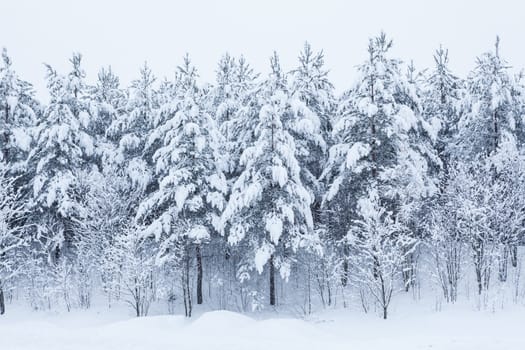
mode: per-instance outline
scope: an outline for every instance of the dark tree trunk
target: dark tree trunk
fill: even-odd
[[[511,263],[513,268],[517,267],[518,254],[517,251],[517,245],[515,244],[513,244],[510,249],[511,257]]]
[[[9,133],[6,131],[4,134],[4,139],[3,141],[5,146],[2,150],[4,162],[8,162],[9,152],[8,146],[9,137]],[[9,106],[10,105],[6,104],[5,109],[5,121],[6,125],[8,124],[9,120]]]
[[[5,312],[5,301],[3,289],[1,285],[0,286],[0,315],[3,315]]]
[[[477,266],[476,265],[475,271],[476,269],[476,279],[478,287],[478,293],[480,296],[483,290],[482,275],[481,268]]]
[[[189,274],[190,266],[190,259],[187,251],[185,255],[186,255],[182,275],[182,284],[185,314],[186,317],[191,317],[192,313],[192,304],[190,288]]]
[[[478,289],[478,294],[481,295],[483,290],[483,274],[484,270],[483,251],[484,250],[482,241],[475,241],[473,245],[474,257],[474,263],[476,278]]]
[[[200,245],[197,245],[196,248],[197,273],[197,304],[200,304],[199,305],[203,303],[203,299],[202,284],[203,276],[202,257]]]
[[[505,244],[502,248],[501,256],[499,258],[499,271],[498,276],[500,281],[502,282],[506,282],[508,274],[508,268],[509,250],[509,246]]]
[[[348,274],[349,266],[348,262],[346,258],[344,258],[343,265],[342,264],[343,272],[343,273],[341,277],[341,283],[343,287],[346,287],[348,282]]]
[[[188,317],[188,305],[186,291],[186,285],[185,275],[183,271],[181,278],[181,282],[183,294],[183,299],[185,314],[186,317]]]
[[[343,287],[346,287],[348,283],[349,266],[348,259],[348,254],[349,254],[347,246],[345,245],[343,249],[343,257],[342,270],[343,268],[341,279],[341,283]]]
[[[328,300],[328,306],[331,306],[332,304],[332,296],[331,287],[329,282],[327,282],[327,286]]]
[[[57,264],[61,256],[61,250],[59,246],[55,246],[57,247],[55,248],[53,254],[54,259],[54,263]]]
[[[135,301],[135,305],[136,317],[140,317],[141,316],[140,311],[140,304],[138,298],[136,298]]]
[[[493,138],[493,150],[494,152],[497,150],[498,146],[498,138],[499,134],[498,121],[498,116],[496,111],[494,111],[493,118],[493,127],[494,131]]]
[[[269,261],[269,285],[270,301],[270,305],[274,306],[276,304],[275,301],[275,273],[274,258],[272,254]]]

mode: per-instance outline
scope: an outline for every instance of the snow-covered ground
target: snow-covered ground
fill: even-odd
[[[159,349],[254,350],[258,349],[271,350],[317,349],[374,350],[420,349],[445,350],[521,350],[525,349],[525,308],[518,306],[495,312],[475,311],[468,307],[455,306],[439,312],[428,310],[398,310],[386,322],[373,314],[347,310],[328,311],[315,314],[306,319],[299,319],[281,315],[267,313],[256,318],[225,311],[204,312],[189,320],[181,316],[153,316],[142,318],[132,318],[125,310],[101,311],[73,311],[69,313],[53,313],[31,312],[16,308],[0,318],[0,350],[7,350],[83,350],[128,350],[137,349],[152,350]]]

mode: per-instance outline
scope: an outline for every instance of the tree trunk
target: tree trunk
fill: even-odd
[[[188,317],[188,307],[186,291],[185,280],[185,276],[184,271],[181,276],[181,285],[183,293],[183,300],[184,306],[185,316]]]
[[[343,287],[346,287],[348,283],[349,266],[348,257],[349,253],[348,251],[348,247],[344,244],[343,251],[343,259],[342,268],[343,270],[341,278],[341,283]]]
[[[387,307],[385,306],[383,306],[383,319],[385,319],[386,321],[387,317]]]
[[[402,274],[405,292],[409,292],[413,277],[413,258],[412,253],[407,253],[403,259],[402,270]]]
[[[274,259],[273,254],[272,254],[269,261],[269,285],[270,301],[270,305],[274,306],[276,304],[275,301],[275,272]]]
[[[493,127],[494,131],[493,138],[493,152],[497,152],[496,151],[498,147],[498,138],[499,134],[498,121],[498,116],[496,111],[494,111],[493,116]]]
[[[343,287],[346,287],[348,283],[348,276],[349,266],[348,262],[346,258],[344,258],[342,266],[343,272],[341,278],[341,283]]]
[[[203,303],[203,298],[202,285],[203,275],[202,258],[200,245],[197,245],[196,248],[197,273],[197,304],[200,304],[199,305]]]
[[[478,289],[478,294],[481,295],[483,290],[482,275],[481,270],[477,265],[475,269],[476,271],[476,278]]]
[[[511,259],[511,263],[513,268],[517,267],[518,254],[517,250],[517,246],[518,245],[514,244],[510,247]]]
[[[502,248],[501,254],[499,258],[499,271],[498,275],[500,282],[506,282],[508,273],[508,269],[509,247],[508,245],[504,245]]]
[[[454,304],[457,300],[458,284],[460,276],[461,262],[461,255],[460,246],[455,245],[452,249],[447,263],[448,277],[450,289],[450,301]],[[454,244],[458,244],[457,242]]]
[[[484,264],[483,257],[483,242],[477,241],[475,241],[473,245],[474,257],[474,263],[476,278],[476,280],[478,288],[478,294],[481,295],[483,290],[483,262]]]
[[[0,315],[3,315],[5,312],[5,301],[3,289],[0,282]]]
[[[8,163],[10,161],[8,160],[9,154],[8,144],[9,140],[9,134],[7,130],[7,128],[4,134],[4,140],[3,140],[5,147],[2,149],[3,157],[4,162]],[[9,106],[7,103],[5,106],[5,119],[6,127],[9,121]]]
[[[184,265],[182,273],[182,283],[183,295],[185,311],[185,317],[191,317],[192,313],[192,305],[190,287],[189,269],[190,265],[190,260],[188,252],[185,253]]]
[[[328,306],[331,306],[332,304],[332,295],[331,288],[329,280],[327,280],[327,285],[328,301]]]

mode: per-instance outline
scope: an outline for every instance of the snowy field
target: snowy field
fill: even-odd
[[[84,350],[129,350],[136,349],[153,350],[157,349],[212,350],[298,349],[393,350],[431,349],[436,350],[525,350],[525,333],[524,328],[525,308],[518,306],[495,312],[475,311],[467,307],[456,307],[438,312],[430,310],[397,310],[387,322],[372,314],[364,314],[358,311],[346,310],[331,311],[315,314],[306,319],[297,319],[269,313],[252,317],[226,311],[214,311],[202,313],[191,319],[176,315],[152,316],[141,318],[131,318],[124,309],[120,312],[74,311],[67,313],[38,313],[16,309],[0,318],[0,350]]]

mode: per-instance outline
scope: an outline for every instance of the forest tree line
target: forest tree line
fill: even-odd
[[[389,55],[393,42],[383,33],[369,40],[367,59],[356,68],[356,78],[342,94],[335,94],[322,53],[305,44],[294,69],[284,71],[275,52],[270,60],[270,74],[264,77],[254,71],[243,57],[223,56],[217,65],[215,82],[202,84],[188,54],[184,57],[173,79],[157,79],[146,63],[129,87],[122,87],[112,68],[102,68],[94,85],[87,83],[80,54],[73,54],[68,73],[46,66],[49,103],[38,102],[31,84],[18,77],[4,48],[0,73],[0,314],[4,313],[9,300],[23,298],[37,311],[59,307],[90,308],[94,295],[105,295],[108,305],[127,302],[138,316],[145,316],[153,302],[165,301],[169,312],[181,311],[190,317],[195,304],[244,312],[285,305],[306,314],[319,307],[344,306],[357,296],[364,311],[377,310],[386,319],[391,299],[401,291],[416,290],[423,280],[439,288],[443,301],[455,303],[461,295],[460,282],[470,278],[476,294],[484,298],[494,285],[509,286],[516,300],[524,297],[519,282],[525,211],[525,80],[500,56],[498,39],[493,49],[479,55],[467,77],[457,77],[449,68],[449,52],[441,47],[434,52],[434,66],[422,70]]]

